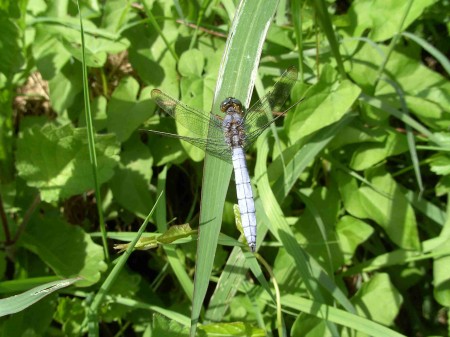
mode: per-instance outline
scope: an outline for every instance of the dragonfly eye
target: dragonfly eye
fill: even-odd
[[[230,108],[233,108],[240,113],[242,110],[242,103],[237,99],[232,97],[228,97],[221,103],[220,108],[222,112],[228,112],[226,111]]]

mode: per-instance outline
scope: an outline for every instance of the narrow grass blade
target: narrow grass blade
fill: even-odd
[[[227,97],[232,96],[240,99],[243,104],[248,107],[258,66],[263,43],[273,15],[279,1],[271,0],[269,1],[242,1],[237,9],[229,35],[217,83],[213,108],[213,113],[219,112],[219,103]],[[215,252],[222,220],[223,205],[231,174],[231,165],[206,154],[205,162],[201,206],[199,235],[194,286],[194,297],[191,318],[191,336],[194,336],[204,298],[206,293],[213,264]]]
[[[446,144],[443,144],[439,138],[432,133],[425,127],[414,119],[409,116],[404,114],[400,111],[396,109],[389,104],[377,98],[369,96],[363,93],[362,93],[359,98],[362,101],[374,107],[385,111],[389,113],[403,122],[407,124],[414,129],[427,137],[436,144],[446,148]]]
[[[81,280],[81,278],[71,278],[47,283],[34,288],[27,291],[18,295],[13,296],[6,298],[0,300],[0,317],[3,316],[19,312],[23,310],[42,299],[48,295],[60,289],[68,286],[72,284],[77,281]]]
[[[448,58],[437,49],[425,40],[411,33],[407,32],[402,32],[402,36],[403,35],[409,38],[418,44],[427,51],[435,58],[436,58],[445,70],[449,76],[450,74],[450,62]]]
[[[88,78],[85,51],[85,45],[83,23],[79,2],[77,0],[77,3],[80,21],[81,46],[82,56],[82,68],[83,88],[83,92],[85,111],[89,151],[93,175],[95,190],[96,203],[99,219],[99,223],[102,235],[102,240],[105,257],[108,262],[109,260],[109,253],[107,243],[107,233],[103,215],[102,204],[102,198],[100,192],[100,187],[98,179],[98,165],[95,147],[95,139],[92,113],[90,107]]]
[[[177,322],[185,326],[189,326],[190,321],[188,317],[178,313],[175,311],[167,309],[161,307],[138,301],[128,298],[122,297],[118,297],[114,299],[115,304],[116,303],[127,306],[134,309],[138,308],[142,309],[147,310],[161,314],[168,318]]]
[[[324,32],[327,37],[332,53],[336,60],[338,69],[340,74],[343,78],[347,77],[339,50],[339,44],[336,38],[336,34],[334,28],[333,30],[331,15],[328,13],[326,1],[322,0],[318,0],[316,1],[312,1],[311,4],[314,7],[317,14],[318,20]]]
[[[316,316],[317,317],[322,318],[321,313],[326,313],[326,320],[332,323],[341,325],[353,329],[371,336],[396,337],[403,337],[405,336],[380,324],[363,317],[326,305],[317,301],[312,301],[293,295],[286,295],[281,298],[283,304],[288,308],[293,309]]]

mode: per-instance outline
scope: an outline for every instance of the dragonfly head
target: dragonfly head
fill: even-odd
[[[242,103],[237,99],[232,97],[228,97],[221,103],[220,108],[222,112],[226,113],[231,110],[233,112],[238,112],[241,116],[243,112],[242,109]]]

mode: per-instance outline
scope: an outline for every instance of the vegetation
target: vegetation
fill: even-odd
[[[0,336],[294,336],[449,336],[448,313],[450,302],[450,154],[450,52],[450,4],[449,0],[345,1],[215,1],[85,1],[35,1],[1,2],[0,72],[0,218],[2,222]],[[150,90],[157,88],[202,111],[218,114],[220,101],[230,95],[250,104],[265,94],[289,66],[297,66],[300,75],[285,108],[300,102],[258,139],[247,155],[256,202],[258,225],[258,252],[251,254],[240,232],[231,165],[176,139],[153,134],[145,130],[185,133],[151,101]]]

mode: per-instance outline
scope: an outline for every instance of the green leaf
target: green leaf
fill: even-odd
[[[361,316],[369,318],[374,321],[388,326],[392,325],[400,310],[403,300],[401,295],[391,282],[388,275],[384,273],[380,273],[374,275],[369,281],[364,283],[352,300]]]
[[[350,175],[339,170],[332,173],[334,177],[338,184],[345,210],[350,214],[357,218],[369,218],[370,216],[366,211],[361,198],[358,192],[358,185],[356,179],[351,176]]]
[[[290,147],[283,152],[284,162],[282,156],[278,156],[276,160],[268,167],[268,171],[269,177],[276,176],[278,178],[273,185],[273,189],[277,199],[286,197],[300,176],[314,160],[332,141],[345,127],[348,123],[354,119],[353,115],[348,115],[339,121],[320,130],[314,134],[307,138],[307,144],[303,144],[305,140],[301,140]]]
[[[86,315],[87,309],[84,305],[82,299],[78,298],[63,297],[59,299],[57,310],[54,316],[55,320],[62,325],[62,330],[66,336],[71,337],[79,336],[80,332],[87,332],[82,330],[82,322]]]
[[[313,337],[318,336],[329,337],[333,336],[327,327],[326,321],[319,318],[308,315],[298,315],[292,327],[291,332],[292,336],[299,335],[306,337]]]
[[[47,10],[47,5],[45,2],[45,0],[37,0],[30,3],[28,3],[27,10],[28,11],[34,16],[37,16]]]
[[[377,144],[383,142],[385,142],[388,135],[383,128],[371,129],[366,126],[361,124],[360,120],[355,120],[335,137],[330,145],[330,149],[335,150],[350,144],[371,143]]]
[[[351,262],[351,260],[358,246],[365,241],[374,233],[374,229],[370,226],[364,222],[356,218],[349,216],[342,216],[336,225],[336,234],[340,248],[345,258],[345,262],[347,263]]]
[[[448,128],[449,124],[450,113],[446,107],[441,105],[444,103],[445,105],[445,97],[440,98],[436,99],[429,99],[419,96],[406,96],[405,99],[408,106],[420,119],[424,123],[428,126],[439,130]],[[447,95],[450,90],[446,90],[445,85],[441,88],[432,88],[428,91],[434,91],[437,97],[441,94]]]
[[[377,191],[370,187],[366,186],[360,187],[359,192],[361,202],[367,217],[373,220],[384,229],[391,240],[401,248],[408,249],[420,250],[420,244],[415,215],[412,207],[409,203],[399,187],[389,173],[385,172],[383,168],[378,168],[371,171],[369,180]]]
[[[169,319],[159,314],[155,314],[153,317],[153,328],[152,333],[160,337],[185,337],[189,336],[189,328],[180,324],[172,319]]]
[[[59,276],[63,277],[80,276],[82,279],[78,285],[87,286],[95,283],[99,281],[101,273],[105,271],[107,267],[104,261],[104,256],[102,247],[94,243],[89,235],[80,228],[69,224],[57,217],[47,214],[44,216],[40,215],[33,218],[30,222],[23,236],[25,246],[36,254]]]
[[[450,156],[445,153],[441,152],[436,154],[430,158],[430,170],[438,175],[449,175],[450,173]]]
[[[196,77],[201,78],[205,64],[205,58],[203,54],[200,50],[196,49],[190,49],[182,54],[179,61],[178,68],[182,76],[189,77]]]
[[[227,265],[232,266],[232,268],[225,268],[220,275],[217,285],[211,298],[205,316],[205,320],[210,321],[219,321],[223,320],[225,314],[229,309],[229,307],[234,301],[230,303],[229,299],[234,299],[241,283],[246,278],[247,270],[245,263],[246,262],[245,257],[240,247],[235,247],[232,251],[228,258]],[[244,314],[248,314],[246,310]],[[234,312],[236,311],[232,310],[230,311]]]
[[[106,61],[107,57],[107,53],[103,51],[104,52],[99,52],[95,53],[87,48],[86,49],[86,53],[85,62],[88,67],[98,68],[103,66]],[[82,57],[81,55],[81,51],[79,43],[72,43],[66,39],[62,39],[62,44],[67,51],[74,57],[81,62]]]
[[[267,38],[266,42],[271,43],[280,47],[283,47],[278,50],[272,47],[270,50],[272,55],[273,54],[283,53],[287,50],[293,50],[295,47],[292,40],[291,36],[291,32],[283,27],[276,25],[272,25],[269,29]]]
[[[358,171],[367,169],[374,166],[389,157],[397,155],[408,151],[408,146],[406,136],[403,134],[386,129],[387,136],[386,140],[381,143],[364,143],[358,146],[353,152],[350,164],[349,163],[350,168]]]
[[[114,265],[114,266],[103,282],[99,291],[95,295],[89,307],[89,311],[94,314],[87,316],[85,322],[87,324],[94,324],[94,320],[99,312],[100,307],[104,300],[106,296],[110,291],[120,274],[124,267],[127,260],[131,254],[134,247],[147,227],[149,220],[155,211],[156,205],[162,196],[162,192],[161,192],[155,202],[154,206],[142,224],[128,247],[123,255],[118,258]]]
[[[151,102],[148,90],[143,90],[140,94],[140,99],[137,99],[139,91],[139,84],[133,77],[127,77],[122,79],[118,86],[115,90],[108,105],[108,117],[107,121],[108,131],[115,133],[119,142],[122,142],[128,139],[131,135],[142,123],[153,115],[153,102]]]
[[[71,64],[67,63],[49,82],[49,95],[52,102],[52,108],[57,112],[61,114],[72,105],[75,99],[82,91],[82,74],[80,64],[78,63]]]
[[[296,141],[340,120],[345,115],[356,100],[361,90],[351,82],[347,80],[337,82],[334,78],[338,75],[329,67],[326,67],[318,83],[311,87],[305,94],[305,99],[297,106],[296,110],[288,113],[285,120],[286,128],[289,137],[294,144]]]
[[[140,302],[133,299],[126,298],[122,297],[118,297],[114,300],[119,304],[121,304],[133,309],[143,309],[156,314],[155,316],[159,314],[165,316],[164,319],[168,318],[171,322],[179,324],[181,326],[188,326],[190,322],[188,317],[173,310],[168,309],[160,306],[154,305],[144,302]],[[147,316],[144,318],[146,319],[149,317]]]
[[[403,27],[399,27],[399,23],[401,22],[405,12],[408,8],[410,0],[383,1],[363,0],[359,0],[353,2],[347,14],[350,20],[350,25],[347,29],[348,34],[354,36],[362,36],[369,29],[369,33],[368,38],[374,41],[384,41],[392,37],[400,31],[398,30],[404,30],[421,15],[425,9],[435,3],[438,0],[432,0],[412,1],[412,5],[405,20]]]
[[[435,188],[436,194],[439,197],[443,196],[447,193],[450,192],[450,175],[445,175],[447,176],[444,176],[440,179]]]
[[[450,127],[450,82],[441,75],[424,66],[420,61],[406,55],[413,54],[413,51],[407,50],[402,50],[403,53],[394,50],[391,54],[384,70],[384,74],[395,81],[405,95],[405,99],[408,105],[408,109],[419,117],[421,121],[432,127],[436,127],[441,129]],[[373,88],[373,85],[376,81],[378,74],[377,70],[380,63],[383,62],[387,49],[382,46],[377,46],[377,49],[367,44],[360,46],[355,42],[348,44],[347,48],[354,48],[358,47],[354,62],[349,72],[352,79],[358,84],[370,92],[376,91],[376,96],[383,96],[385,101],[389,100],[389,104],[394,104],[395,107],[401,107],[397,92],[391,84],[385,81],[379,81],[377,88]]]
[[[133,19],[137,15],[132,9],[132,4],[128,2],[118,1],[108,1],[104,3],[102,11],[102,26],[106,31],[113,32],[118,32],[124,25],[124,24]]]
[[[40,25],[36,27],[36,35],[33,43],[31,46],[34,57],[36,61],[36,66],[44,79],[49,80],[57,75],[69,60],[71,56],[58,38],[48,33],[45,26]]]
[[[130,43],[125,39],[121,39],[117,41],[113,41],[104,38],[85,35],[86,40],[86,50],[85,48],[86,55],[85,62],[88,67],[100,67],[104,65],[106,61],[108,54],[114,54],[119,53],[127,49]],[[66,35],[64,35],[63,44],[66,49],[70,52],[73,57],[80,61],[82,60],[81,53],[81,45],[78,38],[74,40],[70,39],[66,39]]]
[[[103,96],[97,96],[91,103],[91,108],[93,119],[93,124],[94,128],[97,132],[106,129],[107,117],[106,109],[107,107],[107,99]],[[86,119],[84,115],[84,111],[83,110],[79,117],[78,127],[86,127]]]
[[[107,35],[111,35],[110,33],[97,28],[94,24],[84,18],[83,25],[86,30],[93,27],[96,31],[95,34],[85,34],[85,61],[87,66],[92,67],[100,67],[104,65],[108,54],[115,54],[128,49],[129,43],[125,38],[114,40],[113,39],[102,37],[104,31]],[[45,30],[45,35],[52,35],[54,38],[59,40],[61,44],[71,56],[81,62],[82,61],[81,50],[80,32],[72,27],[79,27],[79,22],[77,18],[68,17],[64,17],[64,25],[46,24],[42,25],[42,29]]]
[[[41,128],[35,127],[25,130],[17,145],[17,162],[16,166],[19,174],[26,181],[29,186],[36,187],[40,190],[42,200],[50,202],[84,192],[89,189],[93,188],[92,170],[88,152],[86,133],[86,129],[75,129],[69,125],[59,127],[49,124]],[[112,135],[103,135],[96,138],[99,181],[102,183],[110,179],[118,160],[118,149],[115,139]]]
[[[306,288],[310,294],[321,301],[325,301],[322,294],[316,287],[316,280],[320,278],[320,284],[325,289],[348,311],[353,312],[354,309],[345,295],[333,282],[326,272],[313,257],[305,252],[296,240],[290,227],[284,216],[278,200],[271,190],[268,180],[265,165],[267,159],[268,149],[267,141],[263,136],[258,139],[257,144],[259,154],[255,171],[256,181],[261,200],[257,200],[256,205],[260,216],[266,217],[265,223],[270,224],[269,228],[271,232],[283,245],[292,258],[301,275]],[[329,325],[333,330],[334,334],[336,331],[336,327]],[[263,207],[258,208],[259,202]],[[323,311],[320,315],[326,315]]]

